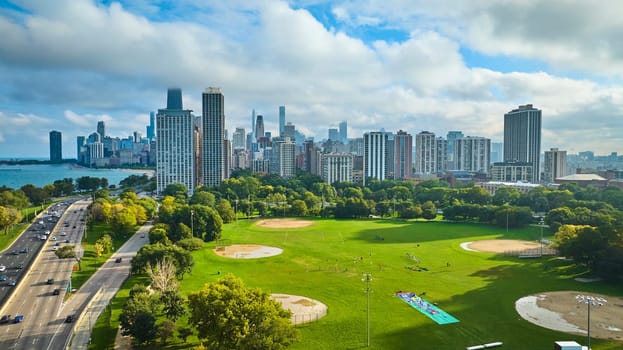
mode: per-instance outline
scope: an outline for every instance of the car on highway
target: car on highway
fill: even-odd
[[[16,284],[16,280],[12,279],[13,280],[8,280],[10,281],[6,284],[9,286],[15,286]]]
[[[12,250],[11,254],[14,255],[19,255],[19,251],[17,250]]]
[[[66,232],[62,232],[61,231],[60,236],[66,236],[67,235]]]
[[[0,275],[0,281],[6,281],[8,278],[9,277],[5,274],[1,274],[3,275]]]
[[[6,270],[6,266],[2,265],[0,265],[0,272],[2,272]]]
[[[46,282],[46,284],[50,285],[53,284],[54,284],[54,279],[52,278],[48,278]]]
[[[19,253],[28,253],[29,251],[28,247],[23,247],[25,248],[20,249]]]
[[[74,320],[74,316],[72,315],[68,315],[65,320],[65,323],[72,323]]]
[[[24,317],[23,315],[16,315],[13,320],[13,323],[19,323],[23,321]]]
[[[11,319],[11,315],[9,314],[5,315],[3,315],[0,319],[0,324],[4,324],[9,323],[10,319]]]
[[[57,239],[57,237],[55,236],[51,238],[52,241],[56,241]]]
[[[54,289],[52,294],[55,295],[59,295],[60,293],[60,289],[56,288],[58,289]]]
[[[19,263],[19,264],[15,266],[15,269],[23,269],[24,265],[23,263]]]
[[[120,257],[119,257],[115,259],[115,263],[121,263],[122,262],[122,258]]]
[[[53,246],[52,249],[53,251],[57,251],[59,247],[57,246]]]

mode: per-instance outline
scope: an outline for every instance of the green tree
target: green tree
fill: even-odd
[[[22,214],[17,210],[13,208],[0,206],[0,228],[4,230],[5,235],[8,234],[8,231],[11,226],[18,223],[22,220]]]
[[[154,244],[159,243],[164,245],[168,245],[172,243],[171,242],[167,234],[167,231],[161,228],[157,228],[153,227],[149,232],[149,240],[150,244]]]
[[[188,251],[195,251],[201,249],[204,245],[204,241],[201,239],[193,237],[189,238],[183,239],[175,243],[177,245]]]
[[[224,224],[225,223],[229,223],[234,221],[236,217],[236,214],[229,201],[225,199],[220,199],[216,205],[216,209],[220,216]]]
[[[142,247],[133,258],[131,262],[132,270],[133,273],[144,273],[149,266],[155,266],[156,263],[166,257],[171,259],[175,265],[178,278],[182,278],[185,273],[189,273],[192,269],[194,262],[193,258],[189,251],[175,245],[150,244]]]
[[[506,204],[511,205],[515,205],[519,199],[521,195],[517,189],[513,187],[499,187],[495,192],[492,198],[492,203],[496,205],[502,205]]]
[[[424,203],[423,203],[421,207],[422,211],[422,217],[427,220],[431,220],[436,218],[437,214],[437,210],[434,203],[432,201],[428,201]]]
[[[186,300],[175,290],[168,290],[161,293],[159,299],[162,305],[162,310],[166,317],[174,321],[185,315],[186,311],[185,304],[186,306]]]
[[[193,329],[190,327],[181,327],[179,328],[178,329],[178,338],[184,343],[186,343],[187,338],[193,335]]]
[[[145,292],[135,292],[127,300],[119,317],[121,329],[123,335],[132,336],[140,344],[150,342],[156,338],[157,333],[156,320],[154,316],[156,311],[154,303],[149,294]]]
[[[74,250],[74,246],[72,245],[67,245],[65,246],[60,247],[55,251],[55,255],[60,259],[72,258],[76,258],[76,254]]]
[[[256,288],[246,288],[241,280],[231,275],[227,275],[219,281],[207,284],[200,290],[189,294],[188,301],[190,312],[189,323],[197,329],[199,338],[205,340],[209,349],[254,349],[258,350],[267,349],[284,349],[290,346],[297,338],[296,329],[291,325],[290,318],[291,312],[284,310],[279,303],[271,299],[268,293]]]
[[[176,325],[174,321],[170,320],[165,320],[158,326],[157,335],[157,336],[160,340],[162,345],[166,345],[169,338],[172,337],[175,332],[176,328]]]
[[[302,200],[294,200],[290,209],[290,211],[291,215],[296,216],[306,216],[308,211],[306,203]]]
[[[189,202],[191,205],[196,204],[214,207],[216,202],[214,194],[211,193],[206,191],[195,191]]]
[[[188,190],[185,185],[178,183],[173,183],[175,184],[170,184],[166,186],[162,193],[162,195],[166,196],[170,196],[175,198],[179,198],[186,199],[188,194]]]

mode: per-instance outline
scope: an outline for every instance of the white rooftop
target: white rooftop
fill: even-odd
[[[596,174],[574,174],[566,176],[557,178],[555,179],[557,180],[570,181],[591,181],[596,180],[601,181],[605,181],[606,179]]]

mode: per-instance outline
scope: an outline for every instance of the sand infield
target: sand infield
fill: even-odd
[[[313,221],[296,219],[264,219],[256,222],[256,226],[260,227],[282,229],[286,229],[307,227],[313,225],[314,223]]]
[[[471,251],[487,252],[498,253],[502,253],[510,251],[519,251],[538,248],[541,246],[538,242],[518,240],[497,239],[495,240],[482,240],[471,242],[467,242],[461,243],[461,247],[466,250]]]
[[[324,304],[316,300],[302,296],[285,294],[271,294],[272,299],[281,303],[284,308],[290,310],[292,314],[291,320],[293,324],[301,324],[315,321],[327,315],[327,306]]]
[[[550,329],[570,333],[587,335],[588,305],[576,301],[576,296],[586,293],[574,291],[559,291],[557,292],[549,292],[526,296],[516,301],[515,308],[522,318],[534,324]],[[591,306],[591,337],[623,341],[623,298],[590,293],[591,296],[604,298],[608,301],[601,306]]]
[[[226,246],[224,247],[214,248],[213,251],[217,255],[228,258],[243,259],[251,259],[268,257],[278,255],[284,251],[280,248],[260,245],[250,244],[238,244],[236,245]]]

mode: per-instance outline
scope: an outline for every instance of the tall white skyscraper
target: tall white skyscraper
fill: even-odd
[[[203,108],[202,123],[202,175],[203,179],[202,184],[209,187],[214,186],[218,186],[226,176],[225,152],[224,145],[225,135],[224,96],[219,88],[209,87],[202,95]]]
[[[194,117],[191,110],[186,110],[182,109],[182,100],[181,89],[168,89],[167,109],[159,109],[156,118],[156,174],[157,192],[160,193],[170,184],[178,183],[186,186],[191,195],[195,186],[194,178],[195,168],[194,157],[195,153],[194,130]]]
[[[282,177],[293,177],[296,173],[296,165],[295,150],[296,146],[293,140],[288,137],[275,137],[272,142],[272,147],[270,161],[270,173],[276,174]]]
[[[541,110],[533,108],[533,104],[522,105],[504,115],[504,162],[526,162],[532,164],[532,178],[534,182],[539,182],[540,176],[541,125]]]
[[[558,148],[552,148],[548,151],[545,151],[544,158],[544,172],[543,181],[549,183],[554,183],[555,178],[563,177],[567,175],[567,152],[563,150],[558,150]]]
[[[385,132],[378,131],[380,132],[374,132],[364,133],[363,140],[363,169],[364,167],[363,181],[364,187],[368,178],[372,178],[380,180],[385,180],[387,176],[388,163],[388,134]]]
[[[446,150],[444,142],[438,141],[434,133],[426,131],[422,131],[416,135],[416,164],[415,169],[417,174],[432,174],[437,172],[441,169],[446,167],[440,165],[440,161],[445,162],[445,157],[444,155]]]
[[[454,170],[459,170],[473,172],[488,173],[489,165],[490,163],[491,143],[490,139],[482,137],[475,137],[469,136],[467,137],[455,139],[454,148]]]

